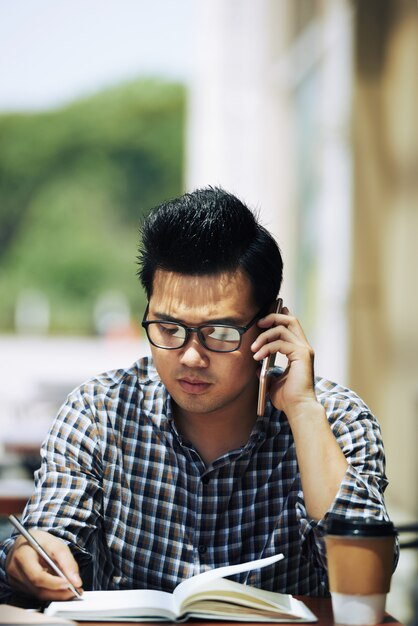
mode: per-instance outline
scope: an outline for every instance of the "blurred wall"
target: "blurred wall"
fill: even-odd
[[[196,73],[190,89],[188,133],[187,186],[222,185],[259,210],[262,222],[276,237],[283,253],[285,269],[282,295],[292,311],[301,317],[306,331],[317,351],[318,372],[346,383],[347,345],[346,305],[351,251],[351,158],[349,129],[352,76],[352,11],[347,0],[295,0],[289,1],[263,0],[202,0],[199,4]]]
[[[316,372],[352,387],[367,401],[381,423],[387,451],[389,480],[388,500],[413,517],[417,512],[418,440],[418,341],[415,238],[418,234],[417,191],[417,104],[418,14],[416,0],[258,0],[200,0],[197,34],[197,73],[190,87],[187,170],[187,188],[219,183],[260,209],[262,221],[276,236],[283,251],[285,263],[284,299],[300,318],[316,352]]]
[[[387,454],[390,481],[389,494],[391,501],[417,517],[418,511],[418,293],[417,285],[418,257],[417,251],[418,221],[418,10],[415,0],[369,0],[357,3],[356,20],[356,71],[353,119],[355,176],[354,227],[354,247],[350,304],[350,378],[353,385],[374,409],[382,425]]]
[[[293,125],[288,121],[292,114],[290,93],[276,76],[276,63],[288,47],[290,23],[285,17],[287,4],[270,0],[227,0],[200,0],[197,23],[196,72],[190,86],[188,130],[187,185],[189,189],[209,185],[220,185],[260,210],[265,225],[276,234],[285,253],[287,274],[292,275],[292,246],[288,244],[293,238],[295,212],[289,209],[293,202]],[[289,296],[292,289],[292,280],[286,286]]]

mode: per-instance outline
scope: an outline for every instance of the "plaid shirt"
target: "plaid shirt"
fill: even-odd
[[[257,420],[247,444],[222,456],[206,467],[193,447],[178,434],[173,418],[171,400],[156,371],[150,358],[143,358],[128,369],[109,372],[94,378],[71,393],[59,413],[42,448],[42,464],[36,475],[36,490],[24,513],[24,525],[49,531],[69,543],[86,577],[89,570],[90,579],[85,587],[108,589],[147,588],[171,591],[182,580],[207,569],[256,559],[283,552],[286,559],[269,567],[236,576],[235,580],[270,590],[305,595],[324,595],[328,594],[324,540],[326,518],[329,513],[388,519],[382,495],[387,483],[384,471],[384,455],[379,426],[367,407],[353,392],[327,380],[316,378],[317,398],[324,406],[333,432],[349,463],[338,493],[325,518],[317,522],[307,517],[293,437],[285,415],[268,404],[265,416]],[[8,591],[4,569],[6,554],[14,539],[7,539],[0,550],[0,587]]]

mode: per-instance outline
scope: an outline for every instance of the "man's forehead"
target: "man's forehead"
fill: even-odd
[[[245,273],[240,269],[229,272],[225,271],[211,274],[185,274],[161,269],[157,269],[154,276],[153,285],[153,291],[160,289],[170,289],[174,291],[182,288],[201,289],[209,287],[213,290],[221,290],[229,292],[237,288],[241,289],[245,288],[251,291],[251,284],[249,279]]]
[[[152,295],[150,299],[150,307],[156,310],[162,309],[166,313],[179,309],[186,312],[193,309],[204,308],[207,315],[212,315],[219,311],[220,307],[226,307],[231,310],[227,314],[241,315],[248,315],[248,310],[254,307],[251,284],[249,278],[240,270],[207,275],[187,275],[158,269],[154,277]]]

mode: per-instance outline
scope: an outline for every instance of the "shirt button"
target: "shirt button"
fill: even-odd
[[[205,554],[207,550],[207,546],[203,544],[201,544],[198,546],[198,550],[199,554],[203,555]]]

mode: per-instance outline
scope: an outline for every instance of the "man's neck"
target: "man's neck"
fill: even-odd
[[[256,411],[256,398],[254,397],[250,403],[247,398],[241,402],[236,402],[234,406],[227,406],[210,413],[195,413],[184,410],[177,406],[174,407],[174,417],[178,431],[186,441],[190,442],[199,453],[204,463],[208,465],[221,456],[232,450],[242,447],[248,440],[257,418]]]

